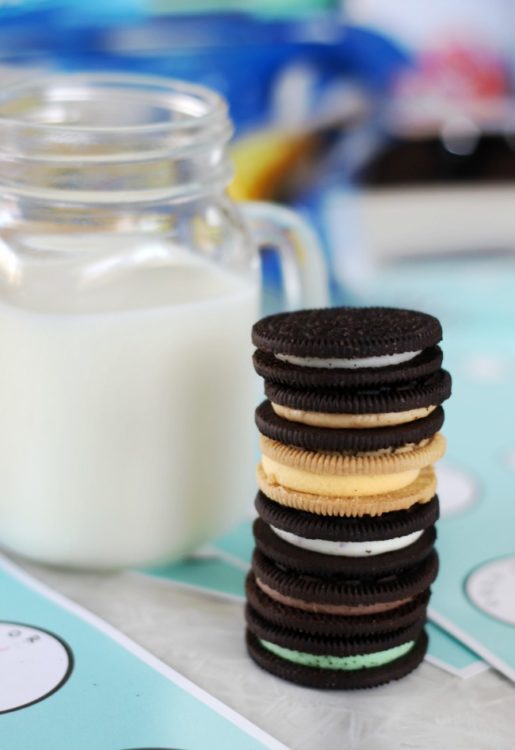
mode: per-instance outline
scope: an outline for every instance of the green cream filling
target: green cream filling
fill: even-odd
[[[349,656],[317,655],[289,649],[265,640],[260,639],[261,646],[281,658],[299,665],[324,669],[341,670],[347,671],[379,667],[401,658],[413,648],[415,642],[411,641],[389,649],[372,653]]]

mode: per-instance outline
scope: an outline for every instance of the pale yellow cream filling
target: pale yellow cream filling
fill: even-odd
[[[263,455],[261,461],[263,470],[269,482],[273,484],[278,484],[289,489],[306,493],[334,497],[370,496],[388,493],[405,487],[415,481],[419,473],[418,469],[395,473],[378,475],[346,475],[340,476],[314,473],[281,464]]]
[[[273,409],[277,415],[287,420],[317,427],[330,428],[371,428],[383,426],[390,426],[404,424],[424,418],[436,409],[435,405],[399,412],[364,414],[349,414],[345,413],[337,414],[321,412],[312,412],[289,408],[272,402]]]

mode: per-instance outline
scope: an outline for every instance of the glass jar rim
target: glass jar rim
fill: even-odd
[[[225,147],[232,133],[227,103],[221,95],[201,85],[166,78],[118,73],[51,73],[26,80],[0,90],[0,186],[4,193],[43,197],[47,200],[62,199],[87,202],[96,201],[158,200],[210,191],[216,185],[226,185],[232,175]]]
[[[209,128],[228,121],[228,107],[223,97],[216,92],[202,85],[166,77],[121,73],[46,73],[9,85],[0,90],[0,127],[24,127],[40,133],[49,130],[57,134],[69,132],[100,135],[118,133],[144,134],[165,131],[169,134],[190,129]],[[84,96],[88,91],[92,94],[114,88],[123,89],[128,92],[135,91],[160,104],[163,111],[181,113],[189,118],[132,124],[115,123],[108,125],[100,125],[71,122],[51,122],[6,114],[24,95],[33,97],[39,93],[40,97],[53,90],[55,95],[46,97],[47,103],[57,103],[64,94],[78,91],[82,93],[81,101],[93,100],[93,96]]]

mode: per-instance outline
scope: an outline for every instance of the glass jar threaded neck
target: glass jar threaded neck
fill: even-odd
[[[73,75],[51,75],[6,88],[0,94],[0,190],[4,193],[51,200],[103,203],[178,200],[213,190],[215,186],[226,185],[232,175],[225,148],[232,132],[225,101],[218,94],[203,87],[178,81],[142,76],[77,74]]]

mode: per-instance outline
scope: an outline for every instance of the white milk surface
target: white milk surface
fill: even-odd
[[[258,315],[258,289],[254,286],[198,260],[190,266],[139,272],[121,285],[135,309],[124,312],[116,309],[127,301],[110,293],[92,292],[91,305],[96,300],[104,312],[50,313],[1,304],[0,314],[0,543],[22,555],[56,564],[99,567],[149,563],[180,555],[222,531],[241,516],[253,496],[255,383],[251,362],[250,328]],[[161,297],[176,303],[148,308],[149,300]],[[83,297],[86,311],[89,305],[87,292]]]

